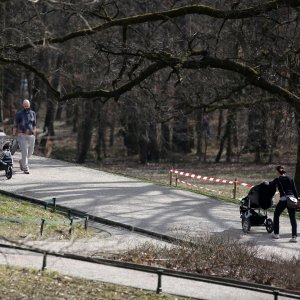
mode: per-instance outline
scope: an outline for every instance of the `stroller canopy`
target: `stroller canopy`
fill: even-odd
[[[275,194],[276,190],[276,186],[274,187],[264,182],[251,188],[248,194],[248,196],[250,200],[250,205],[254,204],[263,209],[267,209],[271,207],[273,202],[273,198]]]

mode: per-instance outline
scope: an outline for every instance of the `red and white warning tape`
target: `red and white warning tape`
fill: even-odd
[[[190,183],[179,179],[177,179],[177,183],[182,183],[187,185],[188,186],[194,187],[199,189],[203,189],[208,191],[213,192],[220,194],[225,194],[224,192],[211,189],[205,188],[207,187],[200,186],[193,184]]]
[[[240,181],[236,181],[236,182],[231,180],[215,178],[206,176],[197,175],[180,171],[178,170],[171,169],[170,172],[176,174],[183,176],[201,180],[205,180],[213,182],[228,184],[235,184],[252,188],[254,186],[251,184],[245,183]]]

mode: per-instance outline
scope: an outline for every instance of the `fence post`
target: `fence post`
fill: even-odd
[[[169,171],[170,182],[170,186],[172,186],[172,170]]]
[[[162,277],[161,279],[163,271],[164,270],[157,270],[158,277],[158,281],[156,293],[159,294],[162,292]]]
[[[237,189],[237,178],[235,178],[234,182],[233,195],[233,199],[236,199]]]
[[[274,300],[278,300],[279,291],[277,290],[273,290]]]
[[[56,198],[52,198],[53,202],[53,210],[55,213],[56,209]]]
[[[40,236],[42,236],[43,235],[43,231],[45,222],[45,219],[41,219],[41,223],[40,232]]]
[[[73,218],[71,218],[70,221],[70,226],[69,233],[71,236],[73,229]]]
[[[178,184],[178,175],[176,173],[175,184],[176,188]]]
[[[43,256],[42,271],[46,270],[47,268],[47,254],[48,253],[44,252]]]
[[[85,222],[84,227],[87,232],[88,226],[88,216],[85,216]]]

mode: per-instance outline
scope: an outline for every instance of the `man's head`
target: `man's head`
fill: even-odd
[[[30,101],[26,99],[23,101],[23,107],[25,111],[29,111],[30,109]]]

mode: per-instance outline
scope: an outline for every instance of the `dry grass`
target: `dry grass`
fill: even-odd
[[[292,290],[299,290],[300,274],[300,259],[285,260],[275,256],[271,257],[267,260],[259,258],[258,250],[254,245],[242,243],[236,240],[213,236],[194,237],[187,239],[185,243],[169,246],[165,246],[155,245],[151,243],[145,243],[119,256],[113,257],[118,260],[127,261],[135,263],[167,268],[181,271],[226,277],[236,279],[279,287]]]
[[[169,300],[174,299],[189,299],[182,297],[177,297],[169,295],[158,295],[153,292],[122,286],[115,285],[106,283],[79,278],[61,275],[55,272],[45,272],[22,268],[9,267],[5,266],[0,266],[0,298],[9,300],[22,299],[52,299],[50,300],[66,299],[70,300],[75,299],[83,299],[87,300],[102,299],[113,299],[117,300],[130,299],[148,300],[161,299]]]

